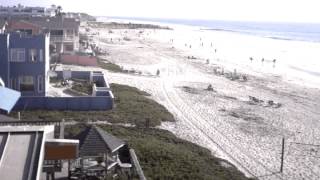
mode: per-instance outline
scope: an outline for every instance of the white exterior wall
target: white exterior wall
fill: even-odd
[[[50,81],[49,73],[50,67],[50,56],[49,52],[50,38],[49,34],[46,35],[45,46],[44,54],[45,58],[44,56],[45,68],[45,94],[47,94],[49,89],[48,90]]]

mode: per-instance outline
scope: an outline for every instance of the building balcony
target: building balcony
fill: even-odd
[[[76,40],[76,36],[72,35],[62,35],[64,36],[51,35],[50,37],[50,41],[53,42],[72,42]]]

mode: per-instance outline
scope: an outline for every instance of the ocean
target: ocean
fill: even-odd
[[[210,20],[194,20],[172,19],[146,18],[115,17],[98,17],[98,20],[103,21],[110,19],[117,19],[130,20],[151,22],[155,22],[173,24],[187,25],[201,27],[202,29],[220,31],[228,31],[245,34],[263,37],[275,39],[288,40],[302,41],[315,42],[320,43],[320,24],[310,23],[302,23],[270,22],[264,22],[232,21]]]

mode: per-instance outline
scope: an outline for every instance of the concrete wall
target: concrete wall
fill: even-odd
[[[32,96],[34,97],[21,97],[14,108],[14,110],[20,111],[21,110],[33,110],[37,109],[54,110],[71,110],[78,111],[101,110],[111,110],[113,107],[113,98],[110,96],[98,96],[96,97],[92,96],[84,97],[86,96],[80,97],[44,97],[38,96],[40,97],[36,97]]]
[[[91,71],[71,71],[71,78],[80,79],[88,80],[89,82],[90,78]],[[57,78],[59,79],[63,79],[63,71],[55,71],[56,75],[57,73]]]
[[[97,83],[106,85],[102,87],[95,87],[94,85],[93,92],[93,96],[65,97],[56,97],[34,96],[27,96],[21,97],[14,108],[14,110],[33,110],[37,109],[56,110],[75,110],[79,111],[100,110],[110,110],[113,108],[114,100],[114,96],[104,75],[102,72],[80,71],[71,71],[71,78],[82,79],[90,81],[94,80],[94,82],[99,82]],[[63,71],[56,71],[57,77],[59,79],[63,79]]]
[[[72,55],[64,54],[62,55],[61,56],[61,62],[65,64],[73,64],[87,66],[98,66],[97,61],[98,60],[94,57],[92,57],[77,55]]]

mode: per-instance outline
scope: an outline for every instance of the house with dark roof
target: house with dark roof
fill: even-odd
[[[36,24],[40,26],[45,30],[49,32],[50,32],[50,43],[56,50],[56,52],[61,53],[71,53],[79,50],[79,30],[80,22],[78,19],[72,18],[66,18],[62,16],[58,16],[60,17],[34,17],[30,18],[29,22]]]
[[[33,34],[50,33],[50,44],[51,48],[49,49],[54,49],[56,53],[73,53],[79,50],[79,32],[80,20],[73,18],[67,18],[62,16],[46,17],[19,16],[13,16],[11,17],[0,17],[0,23],[2,19],[3,20],[7,20],[9,24],[9,31],[14,32],[18,30],[22,30],[25,32]]]

